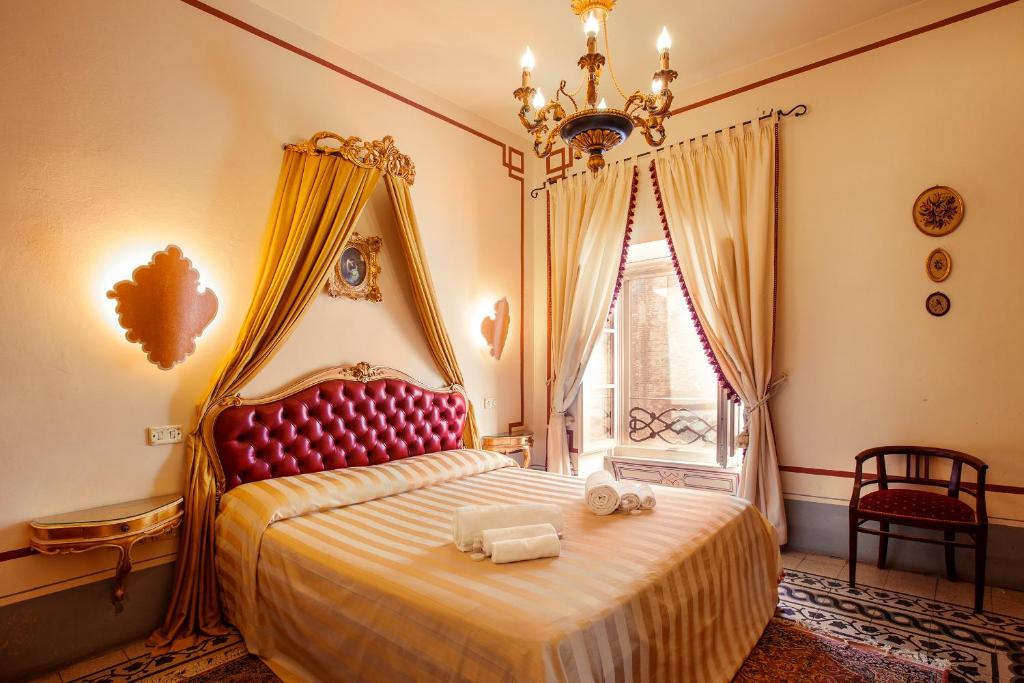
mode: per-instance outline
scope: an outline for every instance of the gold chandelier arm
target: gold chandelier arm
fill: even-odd
[[[566,81],[562,79],[558,92],[565,95],[572,103],[575,111],[579,111],[579,107],[574,97],[582,87],[583,83],[583,79],[582,79],[576,90],[572,93],[567,92],[565,89]]]
[[[607,56],[607,66],[614,85],[618,93],[626,101],[630,97],[626,95],[619,83],[615,74],[612,63],[611,52],[609,42],[609,34],[606,21],[606,15],[602,15],[601,19],[602,29],[604,37],[604,51]]]

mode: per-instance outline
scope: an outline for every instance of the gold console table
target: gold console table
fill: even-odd
[[[132,568],[131,551],[139,541],[169,532],[180,524],[183,516],[183,497],[175,494],[61,514],[33,520],[30,524],[32,530],[31,547],[42,554],[60,554],[84,552],[92,549],[109,547],[119,550],[112,601],[119,613],[123,608],[124,580]]]
[[[508,454],[521,451],[523,455],[523,461],[520,467],[529,468],[531,459],[531,450],[534,438],[532,432],[524,432],[520,433],[482,436],[482,449]]]

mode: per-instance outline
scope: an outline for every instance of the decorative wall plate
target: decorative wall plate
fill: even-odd
[[[941,282],[948,278],[951,273],[952,267],[952,260],[950,255],[945,249],[937,248],[928,255],[926,266],[926,270],[931,280],[935,282]]]
[[[381,268],[378,262],[378,255],[382,245],[381,237],[374,236],[364,236],[354,232],[346,243],[338,260],[335,264],[328,279],[327,290],[328,295],[336,298],[363,299],[376,302],[382,301],[382,295],[378,285],[378,278]]]
[[[914,202],[913,211],[913,217],[915,224],[920,231],[931,236],[944,236],[954,231],[959,225],[962,220],[965,209],[963,199],[957,191],[947,186],[934,186],[921,193]]]
[[[926,308],[931,315],[939,317],[946,315],[949,311],[951,305],[949,297],[945,294],[941,292],[934,292],[926,298]]]

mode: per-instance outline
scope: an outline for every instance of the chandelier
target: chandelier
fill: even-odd
[[[562,80],[553,98],[548,102],[538,89],[531,87],[530,80],[535,63],[531,50],[527,48],[522,59],[522,84],[514,92],[514,97],[522,103],[518,118],[534,139],[534,151],[540,159],[548,156],[556,139],[560,137],[579,160],[586,152],[588,168],[595,173],[606,165],[602,154],[623,142],[638,128],[650,146],[660,146],[665,140],[664,121],[671,115],[670,108],[673,98],[669,85],[678,75],[669,66],[670,36],[664,27],[657,41],[657,49],[660,54],[660,68],[654,74],[650,92],[637,90],[628,96],[620,87],[608,56],[597,51],[597,35],[604,30],[604,50],[609,53],[606,20],[617,0],[570,0],[572,10],[583,22],[587,50],[577,62],[583,73],[579,84],[573,92],[566,91],[566,81]],[[607,66],[616,90],[623,100],[621,108],[609,108],[604,97],[598,98],[602,68]],[[572,104],[573,112],[568,115],[561,99],[562,95]],[[585,93],[580,103],[577,98],[584,87]]]

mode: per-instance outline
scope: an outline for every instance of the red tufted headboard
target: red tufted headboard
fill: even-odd
[[[364,363],[320,372],[297,381],[277,394],[257,399],[230,398],[204,420],[204,437],[219,459],[221,492],[247,482],[346,467],[378,464],[417,455],[461,448],[468,401],[458,385],[441,390],[427,390],[409,377],[388,368],[375,368]]]

